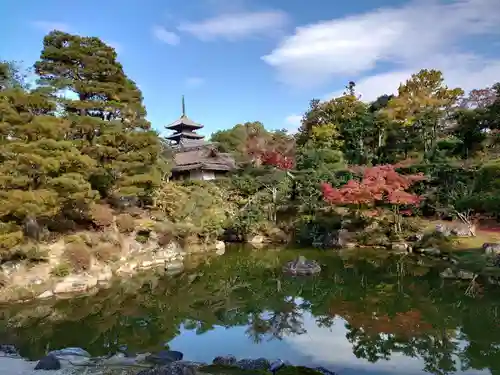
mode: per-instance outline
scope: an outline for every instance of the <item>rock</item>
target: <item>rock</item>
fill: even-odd
[[[8,355],[18,355],[18,351],[16,347],[14,345],[6,344],[0,344],[0,352],[1,352]]]
[[[474,278],[475,274],[472,272],[464,270],[459,270],[455,271],[450,268],[448,268],[441,272],[440,275],[441,277],[447,279],[471,280]]]
[[[391,245],[391,249],[395,251],[402,252],[409,252],[410,247],[409,246],[407,243],[403,242],[398,242],[400,243],[392,243]]]
[[[250,238],[248,242],[252,245],[259,245],[264,243],[266,239],[265,238],[265,237],[261,235],[257,235],[251,238]]]
[[[317,367],[314,369],[324,375],[336,375],[338,374],[334,372],[327,369],[323,367]]]
[[[61,281],[55,285],[53,291],[55,294],[64,293],[71,293],[82,292],[92,288],[96,286],[98,281],[97,278],[89,275],[72,275],[66,277]]]
[[[50,298],[54,296],[54,293],[51,291],[46,291],[37,296],[38,299],[45,299]]]
[[[268,370],[270,366],[270,363],[267,359],[263,358],[259,358],[257,359],[243,359],[236,362],[235,365],[236,366],[244,370]]]
[[[176,351],[164,350],[157,353],[149,355],[145,359],[147,362],[152,363],[158,365],[165,365],[171,363],[171,362],[180,361],[183,359],[183,353]]]
[[[451,268],[448,268],[446,269],[440,273],[440,275],[442,278],[446,278],[446,279],[450,278],[454,278],[456,276]]]
[[[481,246],[484,251],[486,255],[490,256],[495,255],[499,255],[500,253],[500,244],[498,243],[485,243]]]
[[[55,350],[48,353],[48,355],[52,355],[57,357],[62,356],[77,356],[90,358],[91,356],[88,352],[81,348],[75,347],[67,347],[69,348],[64,348],[59,350]]]
[[[140,371],[137,375],[197,375],[196,367],[189,363],[178,362],[174,362],[167,365],[150,369]]]
[[[126,355],[122,353],[118,353],[106,359],[104,359],[101,363],[101,365],[108,366],[131,366],[135,365],[139,362],[141,362],[134,356],[126,356]]]
[[[222,241],[217,241],[215,244],[215,248],[217,256],[218,255],[223,255],[225,252],[225,243]]]
[[[105,265],[99,272],[96,276],[97,278],[97,282],[100,283],[106,282],[110,281],[113,277],[113,273],[111,268],[109,265]]]
[[[58,358],[57,358],[53,355],[49,354],[40,360],[35,367],[35,370],[58,370],[61,368],[61,364]]]
[[[232,356],[233,355],[230,355],[226,356],[219,356],[213,359],[212,363],[214,365],[231,366],[236,364],[237,361],[236,357]]]
[[[283,268],[283,272],[288,273],[295,275],[312,275],[317,274],[321,271],[321,267],[316,261],[312,260],[307,260],[304,256],[299,256],[298,260],[287,262]]]
[[[285,366],[286,366],[286,363],[283,361],[279,359],[271,363],[268,370],[274,374],[275,372],[279,370]]]
[[[458,279],[465,280],[470,280],[474,279],[475,274],[472,272],[464,270],[460,270],[456,272],[456,276]]]
[[[413,242],[417,242],[422,241],[423,237],[424,239],[424,234],[422,233],[416,233],[418,234],[414,234],[408,237],[407,240]]]
[[[439,256],[441,255],[441,251],[439,249],[433,248],[423,248],[425,249],[420,249],[420,252],[423,254],[431,256]]]

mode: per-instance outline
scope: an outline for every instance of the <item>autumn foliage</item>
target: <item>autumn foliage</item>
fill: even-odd
[[[406,205],[416,205],[420,203],[421,197],[407,191],[414,183],[426,179],[422,174],[408,175],[403,175],[398,173],[393,165],[381,165],[383,166],[366,167],[362,172],[362,177],[360,180],[352,179],[340,188],[333,188],[329,183],[322,183],[321,186],[323,197],[328,203],[339,205],[358,205],[373,206],[377,204]]]
[[[282,153],[275,151],[264,151],[260,157],[263,165],[267,165],[274,166],[280,169],[284,170],[288,170],[292,169],[294,165],[294,161],[292,157],[284,155]]]

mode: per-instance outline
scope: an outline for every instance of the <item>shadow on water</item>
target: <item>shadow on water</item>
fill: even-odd
[[[363,255],[348,253],[341,255],[310,250],[272,252],[240,250],[227,251],[223,257],[208,258],[182,275],[172,277],[150,274],[116,285],[93,296],[18,305],[0,306],[0,337],[17,345],[23,355],[34,359],[40,357],[46,350],[71,346],[83,347],[95,355],[106,355],[125,343],[131,351],[141,352],[159,350],[166,342],[172,348],[185,352],[185,359],[209,361],[217,355],[233,354],[239,357],[258,357],[279,358],[303,365],[322,365],[344,374],[381,373],[415,374],[425,372],[436,374],[467,373],[483,373],[500,374],[500,328],[498,316],[500,295],[496,290],[483,290],[473,298],[463,295],[467,285],[439,279],[439,269],[406,256],[391,256],[382,252]],[[318,277],[294,278],[282,274],[281,265],[299,253],[319,261],[324,269]]]

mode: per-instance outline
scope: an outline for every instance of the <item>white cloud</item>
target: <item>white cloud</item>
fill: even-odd
[[[68,24],[59,22],[46,21],[38,20],[40,21],[36,21],[32,22],[32,26],[43,31],[43,32],[49,32],[55,30],[67,32],[71,29],[70,28]]]
[[[436,0],[411,2],[400,8],[383,8],[370,12],[299,27],[294,34],[285,38],[278,47],[262,58],[268,64],[276,68],[280,79],[289,84],[300,86],[313,86],[325,83],[334,78],[341,78],[346,81],[355,79],[360,92],[365,91],[365,98],[392,91],[411,74],[423,68],[433,68],[442,69],[448,84],[475,87],[490,84],[500,75],[500,60],[484,60],[481,56],[463,48],[464,43],[471,42],[471,38],[500,34],[500,14],[497,10],[499,0],[457,0],[441,3]],[[372,76],[366,75],[386,65],[392,69]]]
[[[301,125],[302,117],[302,115],[301,115],[294,114],[290,115],[285,118],[286,128],[288,132],[292,134],[296,133]]]
[[[155,38],[156,38],[162,42],[173,46],[178,45],[180,42],[180,38],[176,33],[169,31],[163,27],[158,25],[156,25],[152,28],[152,32]]]
[[[197,22],[187,22],[179,25],[178,30],[189,33],[201,40],[206,41],[214,40],[219,38],[233,41],[247,38],[251,36],[260,35],[268,35],[273,32],[281,30],[288,23],[288,16],[285,12],[270,10],[272,11],[249,12],[244,11],[227,13],[223,14]]]
[[[205,82],[205,80],[203,78],[199,77],[189,77],[186,81],[185,83],[188,88],[196,88],[202,86]]]

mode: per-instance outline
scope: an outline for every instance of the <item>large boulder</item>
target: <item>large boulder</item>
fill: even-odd
[[[482,248],[487,256],[492,256],[499,255],[500,253],[500,243],[484,243],[482,246]]]
[[[283,272],[294,275],[313,275],[317,274],[321,272],[321,267],[316,261],[312,260],[307,260],[304,256],[299,256],[296,260],[288,262],[283,266]]]

